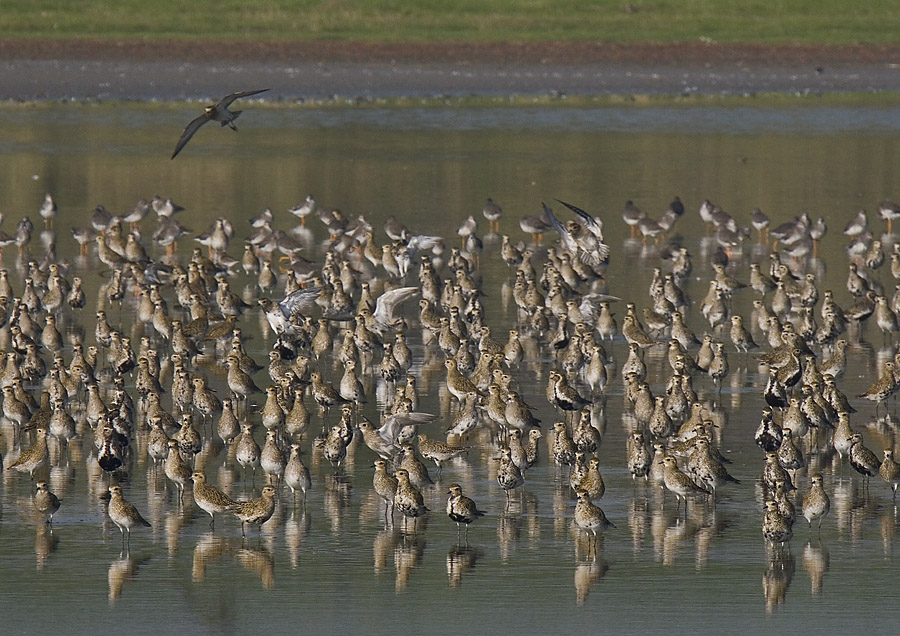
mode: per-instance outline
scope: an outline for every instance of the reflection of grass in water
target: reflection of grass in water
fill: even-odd
[[[782,93],[784,92],[718,95],[704,94],[608,94],[592,95],[564,94],[484,96],[467,95],[431,97],[367,97],[347,96],[286,102],[254,101],[251,108],[263,110],[309,109],[460,107],[526,107],[543,106],[579,108],[613,106],[657,107],[662,106],[739,106],[748,107],[819,106],[895,106],[897,99],[897,91],[876,92]],[[59,108],[60,101],[0,101],[0,111],[51,108]],[[135,109],[135,102],[124,100],[70,100],[75,107],[88,105],[92,108],[118,109],[127,104],[129,109]],[[185,102],[152,101],[140,103],[139,107],[148,111],[168,110]],[[199,111],[201,101],[191,101]]]
[[[895,43],[899,17],[892,3],[852,3],[830,0],[782,2],[714,0],[667,2],[663,0],[573,0],[569,2],[546,0],[512,3],[505,0],[459,0],[452,2],[409,0],[301,0],[273,2],[228,2],[164,0],[148,3],[135,0],[96,0],[89,2],[36,3],[32,0],[8,0],[1,21],[4,33],[25,37],[207,38],[405,41],[512,41],[695,42],[826,43],[830,44]]]

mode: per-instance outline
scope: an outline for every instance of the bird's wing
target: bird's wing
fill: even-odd
[[[584,254],[584,250],[579,249],[578,243],[566,228],[557,218],[546,204],[542,202],[544,212],[551,225],[561,237],[562,246],[566,249],[570,251],[573,255]]]
[[[318,295],[321,289],[320,287],[300,289],[290,294],[280,301],[278,305],[286,318],[297,312],[305,312],[311,310],[314,306],[314,302]]]
[[[591,293],[583,296],[579,307],[580,312],[591,322],[594,322],[598,314],[599,306],[601,302],[618,301],[620,298],[606,294],[598,293]]]
[[[588,250],[583,248],[579,253],[579,257],[582,261],[594,267],[607,260],[610,252],[609,246],[603,243],[602,226],[589,214],[576,206],[557,199],[562,204],[566,206],[584,220],[584,224],[590,232],[596,239],[595,244]],[[550,209],[545,206],[545,211]],[[552,217],[552,211],[548,216]],[[556,224],[560,223],[557,219]]]
[[[608,259],[610,252],[610,247],[604,243],[598,241],[593,252],[592,252],[590,261],[589,261],[592,266],[597,266],[604,262]]]
[[[424,412],[419,412],[415,411],[413,412],[397,414],[396,416],[400,421],[402,425],[417,424],[425,424],[437,419],[436,415]]]
[[[419,287],[402,287],[385,292],[380,295],[376,302],[376,307],[373,316],[376,322],[381,325],[390,326],[395,320],[394,312],[396,307],[401,303],[415,295],[419,291]]]
[[[243,91],[232,93],[222,98],[216,105],[217,108],[227,108],[237,99],[262,93],[271,89],[267,88],[265,89],[260,89],[247,91]]]
[[[415,235],[408,240],[407,246],[414,256],[417,251],[422,250],[432,249],[436,246],[442,244],[443,238],[439,236]]]
[[[603,240],[602,227],[592,216],[582,209],[576,206],[558,199],[556,200],[571,210],[584,220],[585,224],[591,233],[593,234],[601,241]]]
[[[402,413],[389,416],[384,419],[381,427],[377,429],[382,438],[389,440],[393,443],[396,443],[400,432],[403,427],[410,425],[425,424],[437,419],[436,415],[420,412],[412,412],[410,413]]]
[[[409,239],[407,246],[409,256],[411,260],[416,258],[416,255],[422,250],[432,250],[443,243],[443,238],[437,236],[415,235]]]
[[[208,114],[204,113],[193,120],[185,127],[170,159],[174,159],[182,149],[190,140],[200,127],[209,121]]]
[[[542,202],[543,210],[550,224],[560,235],[565,240],[569,236],[568,232],[558,219],[556,218],[551,209]]]
[[[393,445],[397,440],[399,432],[402,427],[402,425],[396,416],[389,416],[384,419],[381,428],[376,429],[380,437]]]
[[[588,302],[597,307],[599,307],[599,303],[604,302],[610,302],[621,301],[620,297],[615,296],[603,293],[588,293],[583,298],[583,302]]]

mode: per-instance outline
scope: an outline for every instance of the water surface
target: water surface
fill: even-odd
[[[509,505],[493,477],[495,451],[480,440],[468,457],[448,466],[425,500],[432,511],[414,534],[384,524],[371,485],[373,453],[356,446],[341,478],[303,442],[314,483],[305,504],[294,505],[283,488],[274,519],[242,541],[236,520],[223,515],[213,531],[188,496],[182,506],[160,470],[139,453],[124,480],[125,491],[154,527],[134,531],[129,555],[121,555],[119,531],[107,520],[97,495],[105,488],[88,439],[75,441],[44,475],[64,502],[51,531],[28,516],[29,478],[7,471],[0,486],[4,560],[0,595],[12,633],[36,633],[64,623],[73,634],[115,630],[142,634],[177,628],[207,633],[311,630],[320,633],[473,632],[517,633],[595,629],[614,632],[809,632],[842,628],[886,632],[883,616],[893,604],[895,509],[888,488],[876,478],[866,494],[850,469],[820,458],[833,508],[818,537],[799,522],[787,549],[768,552],[760,532],[762,454],[753,442],[765,379],[753,358],[729,353],[732,372],[719,395],[708,378],[695,379],[740,484],[724,488],[715,507],[698,502],[678,514],[673,499],[631,479],[624,463],[624,443],[630,427],[618,374],[595,409],[604,436],[599,456],[608,491],[599,503],[618,529],[608,531],[595,553],[571,522],[574,501],[566,474],[546,458],[528,472],[524,498]],[[417,233],[444,235],[454,245],[460,220],[479,211],[489,195],[504,207],[501,231],[526,242],[517,217],[540,212],[540,202],[561,198],[602,217],[613,254],[606,278],[609,291],[644,308],[652,269],[662,265],[656,248],[631,239],[619,213],[627,199],[658,216],[677,193],[689,209],[676,230],[696,259],[687,291],[697,303],[710,280],[709,256],[716,247],[695,212],[707,197],[744,223],[755,206],[779,223],[803,212],[827,219],[830,231],[807,266],[847,305],[843,225],[858,208],[868,209],[874,227],[877,201],[896,196],[900,117],[888,109],[607,108],[261,110],[245,114],[239,134],[206,126],[175,161],[168,160],[179,130],[195,110],[139,106],[67,106],[2,110],[0,206],[8,233],[26,213],[39,225],[37,209],[45,191],[53,192],[60,205],[55,234],[36,235],[25,256],[40,259],[42,237],[87,281],[89,305],[76,319],[93,345],[93,312],[102,303],[114,324],[137,340],[151,328],[135,323],[133,297],[119,306],[102,298],[97,256],[80,257],[68,227],[86,224],[96,204],[121,214],[142,197],[169,196],[189,210],[180,219],[198,234],[217,216],[229,216],[238,232],[229,252],[239,258],[250,217],[269,207],[282,230],[296,225],[287,211],[312,191],[321,203],[370,220],[382,242],[381,224],[392,213]],[[442,415],[426,432],[438,438],[452,417],[443,384],[442,356],[412,329],[422,410]],[[514,304],[504,300],[503,284],[513,278],[489,239],[481,261],[488,323],[500,340],[516,320]],[[877,361],[891,353],[872,324],[866,326],[841,386],[848,395],[860,394],[872,380]],[[552,358],[534,353],[513,374],[547,429],[557,416],[543,397]],[[249,496],[259,489],[218,444],[202,454],[209,480],[238,496]],[[467,545],[444,514],[446,485],[458,481],[488,515],[470,528]],[[853,422],[874,451],[897,446],[892,426],[868,425],[875,408],[857,399]],[[253,311],[241,320],[250,353],[263,362],[271,339]],[[734,275],[747,281],[747,262],[767,260],[768,249],[752,237],[734,257]],[[661,392],[668,368],[660,350],[647,353],[653,393]],[[18,293],[22,289],[22,261],[10,247],[2,257]],[[326,230],[312,219],[309,254],[320,260]],[[375,377],[368,378],[366,417],[379,418]],[[737,294],[732,308],[750,318],[751,292]],[[254,296],[253,281],[242,274],[231,280],[232,289]],[[223,394],[228,390],[213,364],[199,368]],[[620,366],[628,348],[619,338],[608,349]],[[6,424],[0,449],[5,458],[14,445]],[[702,318],[694,308],[688,323],[702,333]],[[889,295],[894,282],[883,268],[879,275]],[[149,216],[142,225],[146,244],[155,222]],[[328,378],[337,383],[338,371],[323,362]],[[189,255],[192,241],[182,240],[179,254]],[[405,313],[416,324],[415,305]]]

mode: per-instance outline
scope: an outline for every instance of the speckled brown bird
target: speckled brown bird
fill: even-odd
[[[108,506],[108,513],[109,517],[122,533],[124,547],[130,545],[130,533],[132,528],[137,526],[150,527],[150,523],[144,519],[136,507],[131,503],[124,499],[121,486],[114,485],[109,487],[110,498]]]
[[[453,483],[448,488],[447,516],[453,521],[456,522],[459,533],[460,524],[464,524],[466,528],[466,536],[468,531],[468,525],[480,517],[486,514],[482,511],[478,510],[477,506],[473,500],[463,494],[461,485]]]
[[[239,502],[235,505],[229,508],[241,521],[242,536],[245,536],[245,524],[250,524],[260,526],[271,518],[276,506],[276,502],[275,497],[276,491],[273,486],[268,485],[263,487],[260,497],[246,502]]]

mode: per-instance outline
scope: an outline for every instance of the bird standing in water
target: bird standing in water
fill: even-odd
[[[275,494],[275,487],[268,485],[262,488],[261,497],[244,502],[240,502],[228,508],[232,512],[241,520],[241,524],[242,536],[245,536],[244,525],[248,523],[260,526],[270,519],[276,507]]]
[[[110,497],[108,508],[108,515],[115,525],[119,528],[122,533],[123,541],[123,546],[127,547],[130,543],[130,532],[132,527],[139,526],[150,527],[150,523],[145,520],[135,506],[131,503],[125,500],[122,494],[122,490],[120,486],[111,486],[109,489]]]
[[[467,537],[468,525],[480,517],[486,514],[482,511],[478,510],[474,501],[462,493],[462,489],[460,485],[454,483],[449,486],[448,491],[447,515],[452,521],[456,522],[459,532],[460,523],[465,524]]]

